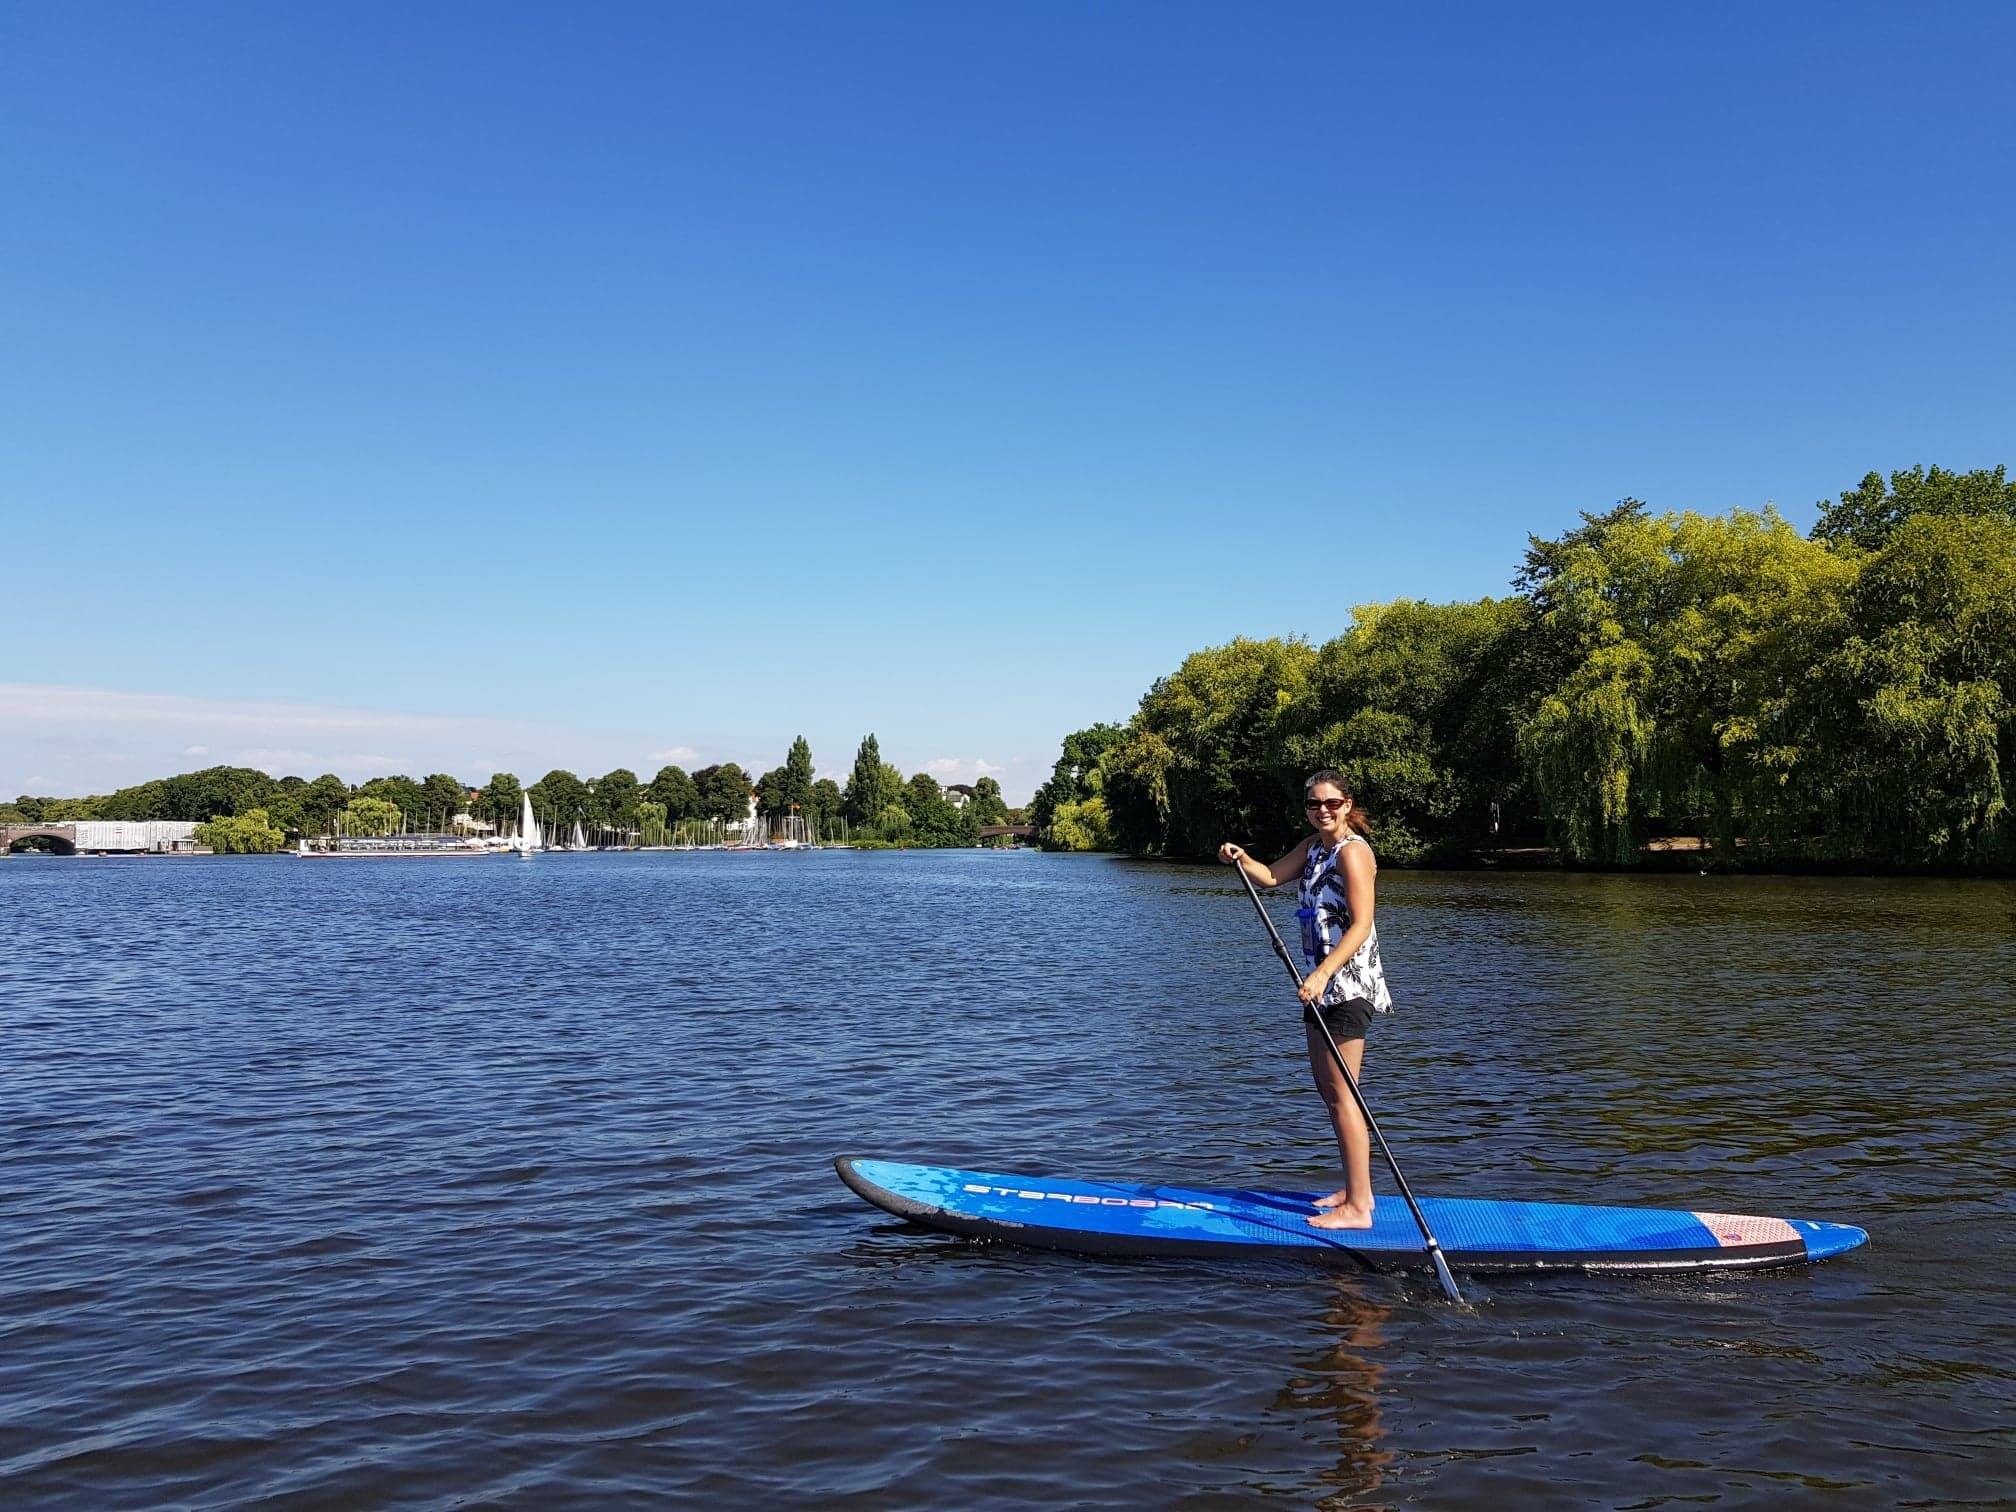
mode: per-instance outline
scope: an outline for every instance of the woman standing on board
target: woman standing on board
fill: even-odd
[[[1312,1226],[1329,1229],[1368,1228],[1373,1223],[1374,1201],[1370,1178],[1370,1143],[1365,1121],[1332,1059],[1320,1028],[1306,1016],[1320,1014],[1355,1079],[1360,1075],[1365,1039],[1374,1013],[1391,1012],[1391,998],[1384,979],[1374,920],[1375,858],[1365,837],[1371,819],[1355,803],[1341,774],[1325,768],[1305,782],[1305,813],[1314,833],[1269,867],[1229,841],[1219,848],[1220,860],[1237,864],[1257,885],[1275,887],[1298,875],[1302,949],[1308,969],[1299,995],[1305,1006],[1305,1039],[1317,1087],[1327,1106],[1344,1163],[1345,1186],[1316,1202],[1319,1213],[1308,1220]]]

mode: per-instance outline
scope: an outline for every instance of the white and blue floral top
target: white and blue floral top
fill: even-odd
[[[1303,951],[1309,970],[1313,970],[1341,940],[1352,924],[1345,873],[1340,861],[1343,850],[1353,843],[1364,844],[1362,837],[1352,833],[1333,849],[1318,840],[1311,841],[1303,869],[1298,896]],[[1356,998],[1370,1004],[1376,1012],[1393,1012],[1392,998],[1384,977],[1376,924],[1356,952],[1332,977],[1319,1001],[1327,1008]]]

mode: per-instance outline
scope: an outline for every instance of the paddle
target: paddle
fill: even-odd
[[[1394,1177],[1402,1195],[1425,1240],[1426,1249],[1448,1299],[1460,1305],[1463,1301],[1438,1240],[1430,1227],[1343,1056],[1334,1036],[1313,1006],[1305,1004],[1304,1013],[1319,1028],[1333,1060]],[[1296,964],[1243,865],[1236,860],[1232,863],[1238,872],[1254,906],[1266,926],[1275,951],[1300,988],[1305,976]]]

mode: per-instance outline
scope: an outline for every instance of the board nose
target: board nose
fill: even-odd
[[[1805,1220],[1798,1225],[1809,1259],[1817,1262],[1864,1244],[1869,1237],[1865,1230],[1849,1225]]]

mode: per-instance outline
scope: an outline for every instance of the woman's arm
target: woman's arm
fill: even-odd
[[[1233,842],[1225,842],[1219,849],[1220,860],[1236,864],[1257,886],[1276,887],[1299,875],[1305,863],[1308,848],[1312,837],[1306,837],[1295,848],[1271,865],[1261,862]]]

